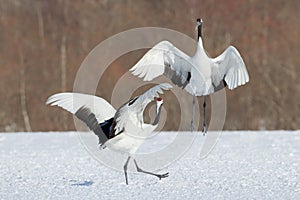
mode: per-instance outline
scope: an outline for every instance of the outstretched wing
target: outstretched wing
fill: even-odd
[[[117,134],[127,128],[127,126],[133,125],[137,126],[141,126],[144,122],[143,121],[143,114],[144,110],[149,103],[156,97],[159,97],[159,94],[163,94],[163,90],[168,90],[172,88],[172,86],[171,85],[167,83],[163,83],[155,86],[151,88],[143,94],[134,98],[127,102],[118,109],[115,116],[115,127],[114,127],[116,134]]]
[[[59,93],[51,96],[47,99],[46,104],[48,104],[52,106],[58,106],[68,111],[73,114],[75,114],[80,108],[84,107],[89,109],[91,113],[93,113],[99,123],[103,122],[108,119],[113,118],[116,112],[116,111],[105,99],[95,96],[86,94],[76,93]]]
[[[90,109],[83,106],[76,111],[75,116],[79,119],[83,121],[90,129],[91,130],[97,135],[99,140],[99,144],[100,144],[105,147],[104,145],[108,139],[109,139],[115,136],[111,131],[112,124],[113,120],[113,118],[110,119],[103,122],[99,124],[94,114],[94,113],[91,112]]]
[[[213,64],[212,73],[213,75],[212,80],[215,86],[216,85],[217,85],[224,79],[227,84],[229,89],[233,89],[241,85],[243,85],[249,81],[249,76],[245,65],[243,60],[241,56],[235,47],[231,46],[229,46],[221,55],[213,59],[212,58]]]
[[[171,43],[167,41],[163,41],[158,43],[143,56],[130,70],[132,74],[141,78],[144,77],[144,81],[150,81],[157,77],[161,75],[165,75],[176,85],[183,88],[187,85],[191,77],[191,73],[190,73],[192,65],[189,61],[190,61],[190,57],[181,51],[177,48]]]

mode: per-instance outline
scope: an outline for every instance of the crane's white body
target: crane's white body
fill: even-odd
[[[146,138],[150,136],[148,135],[153,132],[156,129],[157,125],[145,124],[142,125],[142,127],[137,125],[138,124],[128,124],[125,132],[114,137],[106,142],[106,146],[111,149],[122,153],[126,153],[126,154],[131,156],[134,157],[134,155],[138,149],[143,143]]]

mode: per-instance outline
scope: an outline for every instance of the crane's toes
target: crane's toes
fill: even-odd
[[[158,175],[159,180],[160,179],[165,178],[169,176],[169,172],[167,173]]]
[[[206,126],[204,126],[202,130],[203,136],[205,136],[207,132]]]

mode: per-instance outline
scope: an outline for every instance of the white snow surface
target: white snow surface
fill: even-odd
[[[149,175],[129,172],[129,185],[125,184],[123,172],[109,168],[98,162],[86,151],[79,139],[78,134],[74,132],[0,133],[0,200],[15,199],[300,199],[300,131],[224,131],[212,152],[203,160],[199,159],[198,150],[203,140],[201,133],[185,133],[187,137],[193,138],[193,134],[199,135],[189,150],[180,159],[157,173],[170,172],[169,177],[161,180]],[[158,145],[167,141],[159,140]],[[143,164],[143,168],[147,170],[147,165]]]

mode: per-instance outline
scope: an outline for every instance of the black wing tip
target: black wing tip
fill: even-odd
[[[172,82],[174,84],[183,89],[185,88],[190,81],[191,77],[191,72],[187,72],[187,75],[185,76],[183,76],[182,72],[178,73],[174,70],[172,69],[170,64],[169,63],[165,63],[164,75],[168,77]],[[185,78],[183,81],[183,77]]]

